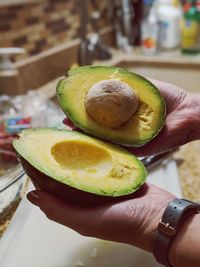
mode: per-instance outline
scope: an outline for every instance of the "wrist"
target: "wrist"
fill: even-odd
[[[200,262],[200,256],[199,252],[200,242],[200,230],[199,232],[200,224],[200,214],[194,214],[184,222],[184,223],[174,239],[170,247],[169,254],[169,260],[172,266],[179,267],[186,267],[190,266],[195,267],[199,266]]]
[[[161,199],[160,200],[158,204],[158,201],[155,207],[149,210],[151,210],[151,218],[149,221],[148,228],[147,226],[148,234],[148,240],[149,240],[148,244],[148,248],[147,250],[152,253],[153,251],[154,242],[155,236],[157,230],[158,224],[169,202],[176,198],[175,197],[175,196],[171,194],[169,194],[167,195]]]
[[[137,222],[138,223],[136,226],[137,231],[137,235],[134,234],[136,230],[134,227],[134,231],[132,235],[131,236],[129,231],[129,235],[130,239],[127,243],[136,246],[142,249],[152,253],[153,249],[154,239],[157,228],[159,221],[160,220],[165,209],[169,202],[175,198],[175,196],[170,193],[155,186],[151,185],[149,191],[151,191],[149,194],[148,201],[148,205],[145,200],[145,204],[140,206],[140,213],[136,216],[138,217]],[[135,216],[131,216],[135,221]],[[135,224],[134,220],[131,224]],[[141,216],[142,220],[139,220]],[[141,203],[142,205],[142,200]]]
[[[200,243],[200,235],[199,231],[200,221],[200,204],[193,202],[189,200],[177,198],[169,202],[163,214],[158,226],[155,236],[154,242],[153,253],[157,261],[167,266],[182,267],[186,267],[190,266],[195,267],[199,266],[200,260],[200,255],[199,251]]]

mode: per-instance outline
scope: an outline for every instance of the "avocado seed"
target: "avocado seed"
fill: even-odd
[[[128,85],[128,84],[117,79],[111,79],[107,80],[103,80],[93,85],[89,90],[86,96],[85,101],[85,107],[90,117],[94,120],[100,125],[110,128],[117,128],[125,124],[133,115],[137,110],[139,106],[139,99],[137,94],[133,88]]]

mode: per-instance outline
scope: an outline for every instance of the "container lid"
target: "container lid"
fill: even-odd
[[[199,22],[200,22],[200,10],[199,5],[192,5],[194,4],[188,5],[186,4],[184,7],[184,15],[185,19],[193,20]]]

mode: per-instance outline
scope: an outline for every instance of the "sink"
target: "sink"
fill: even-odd
[[[125,61],[127,60],[119,62],[115,65],[137,73],[143,76],[150,78],[158,79],[159,80],[168,82],[176,85],[187,91],[192,92],[200,92],[200,74],[199,76],[200,70],[200,65],[195,64],[179,63],[173,62],[169,63],[165,62],[150,62],[146,61],[142,62],[136,61]]]

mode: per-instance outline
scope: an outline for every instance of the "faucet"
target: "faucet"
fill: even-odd
[[[95,0],[91,0],[94,7],[94,9],[90,17],[88,14],[88,0],[81,0],[79,1],[80,5],[80,43],[78,57],[78,62],[80,66],[85,65],[89,65],[96,59],[101,60],[110,59],[111,57],[111,53],[108,47],[103,43],[100,35],[99,30],[98,22],[100,18],[100,12],[98,11],[98,7]],[[92,27],[93,31],[88,37],[87,32],[87,26],[89,22]]]

